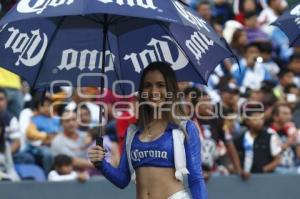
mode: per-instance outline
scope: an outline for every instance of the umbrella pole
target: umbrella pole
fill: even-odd
[[[102,55],[102,59],[101,74],[104,75],[105,75],[105,71],[106,53],[106,44],[108,31],[108,27],[107,14],[104,14],[104,18],[103,33],[103,38]],[[101,97],[104,91],[104,78],[101,77],[100,82],[100,95]],[[102,123],[102,118],[103,120],[102,114],[103,108],[104,107],[100,106],[99,121],[101,125]],[[103,136],[103,128],[100,128],[100,136]]]
[[[106,44],[108,32],[108,25],[107,14],[104,14],[103,34],[103,38],[102,55],[102,59],[101,74],[104,75],[105,73],[105,59],[106,51],[105,53],[106,48]],[[102,121],[103,119],[102,115],[103,109],[102,105],[100,103],[99,120],[100,126],[99,131],[99,135],[96,139],[96,145],[103,147],[103,142],[104,128],[102,125]],[[100,95],[101,97],[104,91],[104,78],[102,77],[100,77]],[[101,167],[102,165],[102,161],[98,162],[96,162],[95,165],[97,167]]]

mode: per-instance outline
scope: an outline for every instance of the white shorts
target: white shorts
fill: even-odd
[[[167,198],[170,199],[192,199],[188,193],[189,192],[187,192],[184,190],[177,192],[172,195],[169,197]]]

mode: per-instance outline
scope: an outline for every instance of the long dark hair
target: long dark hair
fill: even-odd
[[[4,123],[3,118],[0,113],[0,153],[4,153],[5,149],[5,127]]]
[[[172,93],[172,94],[168,100],[169,101],[173,104],[176,102],[181,102],[180,97],[178,94],[178,87],[175,73],[173,69],[172,70],[171,65],[165,62],[153,62],[147,66],[143,72],[143,73],[140,80],[139,97],[139,104],[140,104],[146,101],[145,100],[142,96],[142,93],[144,88],[144,84],[145,78],[148,73],[148,72],[157,71],[161,73],[166,83],[166,89],[168,93]],[[139,106],[138,115],[138,123],[139,127],[143,128],[153,120],[153,108],[148,105],[141,105],[143,106]],[[180,120],[174,117],[170,111],[168,112],[163,112],[163,118],[167,120],[168,123],[172,123],[177,125],[181,128],[180,121]],[[176,106],[175,111],[176,116],[186,116],[183,106],[180,104]],[[187,132],[183,129],[185,133]],[[168,106],[172,106],[170,105],[165,105]]]
[[[232,37],[231,46],[235,51],[238,55],[239,56],[243,56],[245,52],[245,46],[244,46],[239,43],[240,38],[244,32],[245,35],[245,31],[242,29],[238,29],[235,31],[234,32]]]

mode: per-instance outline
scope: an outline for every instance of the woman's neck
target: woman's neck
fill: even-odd
[[[161,125],[167,123],[167,120],[163,119],[155,119],[151,120],[147,125],[146,123],[146,127],[148,125]]]
[[[150,132],[154,131],[161,130],[161,128],[165,128],[166,127],[168,122],[166,121],[168,120],[162,119],[154,119],[152,120],[148,123],[145,124],[144,129],[144,130],[148,131],[152,131]]]

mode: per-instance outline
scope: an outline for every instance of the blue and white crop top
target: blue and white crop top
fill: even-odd
[[[164,167],[173,168],[175,167],[174,160],[174,154],[172,134],[172,128],[168,127],[164,133],[154,141],[146,142],[141,141],[139,137],[141,132],[142,131],[138,131],[135,135],[132,142],[130,153],[133,168],[136,169],[140,167],[150,167],[148,166],[157,167]]]
[[[132,164],[135,169],[141,167],[147,166],[162,167],[174,167],[174,154],[172,136],[172,129],[179,127],[173,125],[168,125],[168,127],[164,133],[160,137],[153,141],[149,142],[143,142],[139,140],[138,134],[137,132],[131,145],[131,153],[130,157]],[[188,121],[186,125],[186,130],[188,134],[187,140],[185,138],[184,144],[186,159],[186,166],[189,172],[188,177],[188,184],[193,199],[207,199],[207,193],[205,183],[202,174],[200,148],[200,141],[198,129],[192,121]],[[103,160],[101,169],[99,168],[104,176],[111,182],[118,187],[123,189],[128,185],[131,179],[131,175],[125,145],[124,147],[119,166],[115,168],[105,160]]]

